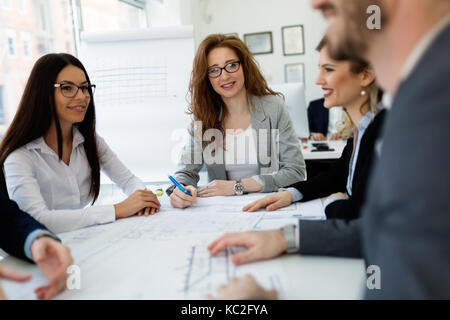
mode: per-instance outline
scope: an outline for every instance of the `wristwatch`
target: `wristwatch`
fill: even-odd
[[[282,232],[283,230],[284,239],[286,243],[286,249],[287,253],[295,253],[299,251],[299,246],[297,240],[296,230],[297,226],[293,224],[289,225],[287,225],[281,228]]]
[[[170,197],[176,187],[177,186],[174,185],[170,186],[170,187],[166,189],[166,194]]]
[[[243,195],[244,193],[244,186],[241,181],[240,179],[238,180],[237,181],[234,186],[234,191],[236,195]]]

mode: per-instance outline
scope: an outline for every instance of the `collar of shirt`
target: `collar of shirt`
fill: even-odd
[[[404,64],[401,75],[401,79],[404,80],[410,75],[422,57],[426,52],[428,48],[432,45],[433,42],[439,35],[447,26],[450,22],[450,15],[448,15],[442,19],[424,36],[422,38],[415,47]]]
[[[42,153],[46,153],[48,154],[55,155],[55,151],[48,146],[43,136],[42,136],[29,143],[25,146],[28,150],[36,149],[40,149]],[[76,149],[78,146],[84,142],[84,138],[82,134],[81,134],[76,126],[73,126],[73,133],[72,150]]]
[[[385,92],[383,95],[381,105],[382,108],[385,108],[389,110],[391,108],[393,100],[392,97],[389,93]]]
[[[354,148],[352,154],[349,165],[349,171],[347,179],[347,191],[348,195],[352,196],[352,188],[354,173],[359,153],[360,143],[361,145],[362,138],[366,130],[371,123],[375,117],[375,115],[372,111],[368,111],[359,122],[356,130],[359,132],[355,132]]]
[[[357,126],[358,132],[359,130],[359,135],[362,136],[362,134],[367,128],[373,120],[375,118],[375,114],[371,111],[370,111],[366,113],[359,122]]]

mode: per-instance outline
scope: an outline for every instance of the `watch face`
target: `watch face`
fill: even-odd
[[[242,195],[244,192],[244,187],[242,183],[236,183],[234,187],[234,190],[237,195]]]

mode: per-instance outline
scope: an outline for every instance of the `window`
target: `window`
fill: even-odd
[[[7,46],[7,52],[9,57],[11,58],[15,58],[17,55],[17,51],[16,32],[13,30],[7,30],[5,31]]]
[[[120,1],[136,7],[140,9],[145,9],[146,0],[118,0]]]
[[[147,27],[145,7],[145,1],[135,1],[134,5],[130,5],[132,1],[91,0],[80,0],[81,23],[80,27],[80,31],[112,31],[117,30],[142,28]]]
[[[23,56],[26,58],[31,58],[32,56],[31,37],[32,36],[28,33],[24,32],[21,33],[21,37]]]
[[[27,5],[27,3],[25,3],[29,0],[18,0],[18,6],[19,12],[23,14],[26,13]]]
[[[11,0],[1,0],[3,7],[3,8],[7,9],[11,9]]]
[[[38,3],[38,9],[37,13],[38,15],[39,27],[41,31],[48,31],[49,29],[49,13],[48,2],[40,1]]]
[[[145,0],[0,0],[0,54],[3,58],[0,65],[0,136],[4,133],[14,115],[30,72],[36,60],[41,56],[51,52],[64,52],[77,55],[76,50],[80,32],[85,31],[109,31],[133,28],[140,28],[147,27]]]
[[[4,106],[3,97],[3,86],[0,85],[0,125],[4,125],[6,121],[5,120]]]
[[[52,52],[51,47],[52,49],[51,43],[48,39],[40,38],[38,41],[37,47],[39,56],[45,55],[46,54]]]

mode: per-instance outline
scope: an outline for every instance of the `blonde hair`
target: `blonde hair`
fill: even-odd
[[[381,99],[382,92],[379,88],[375,81],[369,88],[369,97],[368,101],[364,103],[361,107],[361,113],[365,114],[370,111],[375,114],[382,110],[377,107]],[[353,137],[355,126],[346,110],[344,109],[342,120],[341,124],[336,125],[337,132],[341,138],[345,140],[349,138]],[[367,108],[367,111],[363,110]]]

